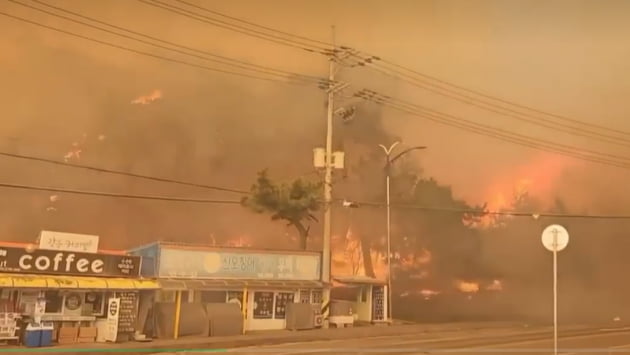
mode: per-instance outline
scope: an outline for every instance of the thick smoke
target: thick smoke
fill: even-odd
[[[17,28],[16,35],[3,38],[1,47],[11,49],[0,57],[0,75],[3,79],[0,98],[3,111],[1,146],[3,151],[60,159],[77,143],[81,150],[80,159],[73,162],[150,175],[247,190],[257,171],[267,167],[281,180],[312,172],[312,148],[324,140],[324,94],[314,89],[287,86],[231,77],[130,55],[29,27],[3,21],[3,27]],[[3,194],[2,232],[6,239],[32,241],[41,229],[48,229],[101,235],[103,247],[124,248],[161,239],[208,243],[241,236],[262,240],[269,246],[286,245],[285,225],[270,223],[266,217],[254,215],[237,205],[216,205],[147,201],[61,194],[55,203],[49,201],[51,193],[4,189]],[[197,198],[239,200],[241,195],[152,182],[2,157],[2,180],[7,182],[129,194],[167,195]],[[147,105],[131,105],[132,98],[161,89],[164,97]],[[169,31],[174,37],[189,38],[190,30]]]
[[[260,169],[268,168],[273,178],[288,180],[301,176],[319,178],[312,168],[312,148],[324,145],[325,119],[325,96],[321,92],[231,77],[149,59],[35,29],[3,18],[0,22],[0,106],[2,110],[0,145],[2,151],[62,159],[76,142],[81,148],[80,163],[246,190]],[[447,287],[454,278],[481,279],[500,278],[506,287],[498,299],[480,301],[482,294],[469,303],[477,315],[500,316],[518,312],[543,319],[549,315],[551,295],[551,256],[540,245],[540,233],[547,223],[565,223],[571,234],[571,245],[560,256],[560,281],[563,316],[612,317],[624,313],[622,306],[630,291],[623,278],[627,262],[628,224],[623,221],[508,218],[503,228],[470,232],[463,228],[459,217],[394,210],[396,238],[413,238],[435,249],[436,270],[430,270],[443,280],[426,286]],[[40,230],[47,229],[101,235],[104,248],[125,248],[161,239],[208,243],[246,235],[256,246],[285,247],[294,230],[235,205],[208,205],[132,200],[2,189],[0,228],[4,239],[32,241]],[[383,154],[377,144],[390,144],[402,135],[407,144],[428,144],[431,149],[426,159],[409,158],[397,166],[393,198],[399,201],[412,198],[446,207],[471,207],[459,197],[476,196],[475,203],[487,202],[477,195],[493,177],[499,165],[514,166],[515,151],[487,145],[486,138],[474,138],[379,111],[371,106],[359,105],[355,119],[346,124],[335,120],[335,147],[346,151],[347,171],[335,173],[335,197],[361,201],[384,201]],[[150,11],[131,12],[124,1],[104,10],[102,3],[90,11],[115,21],[123,14],[130,14],[134,28],[179,42],[260,63],[315,75],[324,74],[326,62],[301,55],[272,51],[254,41],[234,42],[235,36]],[[2,182],[137,194],[185,196],[196,198],[239,199],[239,195],[164,184],[0,157]],[[548,195],[535,197],[560,203],[549,209],[547,202],[522,208],[571,213],[621,213],[628,200],[624,177],[615,171],[590,166],[568,169]],[[356,209],[335,209],[335,235],[343,235],[350,226],[371,249],[382,250],[385,231],[384,208],[363,207]],[[132,105],[130,100],[156,89],[162,90],[163,98],[147,105]],[[529,62],[514,66],[514,58],[505,58],[506,65],[480,59],[492,69],[536,65]],[[558,75],[546,55],[540,58],[543,74]],[[321,225],[314,226],[309,248],[319,249]],[[39,17],[13,6],[10,10],[57,26],[63,23]],[[480,76],[480,80],[496,81],[484,71],[461,67]],[[538,80],[519,89],[523,95],[540,87]],[[402,288],[421,287],[423,282],[410,277]],[[445,66],[461,57],[447,49]],[[233,54],[234,47],[247,48],[250,55]],[[450,302],[451,313],[464,314],[466,307],[454,308]],[[552,77],[567,88],[580,86]],[[417,190],[418,178],[424,179],[424,189]],[[425,59],[439,67],[438,57]],[[521,75],[506,75],[507,80],[517,80]],[[568,96],[567,102],[588,101]],[[378,83],[377,90],[388,84]],[[455,301],[467,302],[464,296]]]

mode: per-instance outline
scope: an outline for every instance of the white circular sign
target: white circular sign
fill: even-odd
[[[541,237],[543,245],[547,250],[552,251],[561,251],[566,248],[569,242],[569,233],[564,227],[560,225],[554,224],[546,227],[542,233],[542,237]]]

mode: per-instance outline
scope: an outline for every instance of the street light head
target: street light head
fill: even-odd
[[[357,203],[356,202],[344,200],[342,203],[342,206],[346,208],[357,208],[359,207]]]
[[[396,141],[388,148],[381,144],[378,145],[384,150],[385,154],[389,156],[395,147],[399,144],[400,144],[400,141]]]

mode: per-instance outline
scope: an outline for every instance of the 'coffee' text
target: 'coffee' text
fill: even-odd
[[[33,267],[40,271],[57,271],[74,272],[75,270],[79,273],[86,273],[101,274],[104,270],[104,261],[99,259],[90,260],[83,258],[76,259],[75,253],[67,254],[64,259],[64,253],[58,253],[51,259],[50,257],[43,255],[35,257],[31,255],[22,255],[19,259],[19,268],[25,271],[31,270]]]

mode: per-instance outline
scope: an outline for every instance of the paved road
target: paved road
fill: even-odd
[[[503,329],[485,329],[474,331],[466,330],[427,335],[408,335],[373,337],[369,339],[350,339],[287,344],[270,346],[230,349],[230,352],[245,354],[257,354],[264,353],[282,355],[305,354],[386,354],[427,354],[450,353],[477,354],[507,354],[511,353],[528,354],[553,354],[552,329],[539,327],[534,329],[513,328]],[[605,329],[575,330],[560,332],[559,355],[580,354],[610,354],[623,353],[630,354],[630,329]]]

